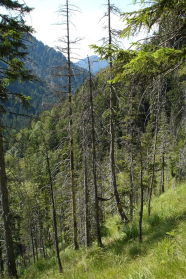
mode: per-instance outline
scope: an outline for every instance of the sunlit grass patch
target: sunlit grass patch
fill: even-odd
[[[82,248],[76,252],[73,248],[67,248],[61,252],[61,258],[64,269],[64,273],[62,275],[58,273],[58,269],[55,257],[46,260],[44,265],[42,261],[37,263],[33,268],[29,268],[19,277],[23,279],[30,278],[44,279],[48,278],[53,279],[106,279],[110,278],[125,279],[181,279],[186,278],[186,209],[185,201],[186,197],[185,185],[184,184],[174,189],[170,189],[164,194],[159,197],[155,197],[152,203],[152,212],[151,217],[147,216],[147,209],[144,210],[143,235],[143,242],[141,245],[138,240],[138,216],[136,215],[133,222],[127,225],[122,224],[117,216],[112,217],[105,223],[106,233],[103,239],[103,248],[97,247],[96,242],[88,249]]]

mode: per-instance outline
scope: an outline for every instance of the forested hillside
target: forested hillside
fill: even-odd
[[[13,112],[14,114],[10,113],[3,117],[3,124],[13,128],[19,128],[27,126],[30,121],[30,117],[25,117],[19,116],[19,114],[24,115],[34,116],[39,114],[46,109],[51,109],[51,108],[59,98],[55,93],[58,89],[54,88],[54,84],[59,85],[62,89],[67,82],[67,77],[65,73],[61,74],[61,78],[59,73],[62,72],[67,62],[66,58],[62,53],[51,48],[45,45],[34,37],[30,37],[30,39],[27,39],[27,50],[28,54],[26,64],[27,68],[32,71],[34,75],[38,77],[38,82],[34,82],[26,81],[20,83],[16,81],[8,86],[9,90],[14,93],[19,93],[30,97],[30,106],[29,110],[20,105],[21,104],[10,99],[5,103],[6,109],[9,112]],[[81,85],[84,78],[83,73],[86,75],[86,70],[84,70],[72,63],[75,72],[74,77],[72,80],[73,93]],[[63,94],[65,99],[65,91]]]
[[[99,259],[114,257],[116,265],[120,267],[117,278],[130,278],[122,275],[124,271],[121,267],[133,257],[146,256],[148,251],[157,247],[166,234],[176,242],[173,246],[169,238],[165,245],[167,253],[157,262],[160,269],[174,262],[180,263],[178,275],[172,278],[183,278],[185,258],[179,246],[182,236],[185,248],[185,234],[181,233],[182,228],[180,224],[185,218],[183,198],[175,189],[182,182],[181,192],[185,187],[186,163],[186,150],[185,145],[186,131],[185,127],[186,95],[185,35],[186,29],[185,21],[186,11],[185,0],[156,0],[151,3],[143,0],[141,9],[132,13],[121,13],[125,25],[120,37],[134,36],[141,31],[152,31],[148,37],[134,45],[128,50],[124,50],[115,44],[115,36],[119,32],[113,32],[111,23],[112,13],[116,14],[119,10],[107,0],[105,16],[107,20],[108,37],[102,47],[95,45],[91,46],[100,57],[107,60],[110,65],[93,77],[91,70],[91,61],[87,57],[87,69],[77,81],[74,66],[71,62],[71,45],[69,25],[70,15],[70,6],[67,0],[61,12],[65,14],[67,33],[65,37],[66,49],[65,67],[61,67],[61,54],[37,42],[30,57],[32,61],[36,60],[47,69],[53,63],[58,67],[53,69],[53,74],[36,67],[34,63],[24,65],[19,60],[26,57],[26,53],[21,51],[24,45],[22,30],[29,28],[21,21],[16,23],[20,28],[19,34],[15,34],[15,23],[9,25],[9,20],[4,27],[11,29],[4,36],[0,35],[2,43],[0,47],[2,51],[1,62],[6,61],[1,83],[2,91],[0,96],[2,104],[5,98],[9,103],[9,94],[17,97],[21,103],[28,105],[28,89],[25,85],[21,96],[14,91],[12,82],[25,80],[38,83],[37,77],[47,80],[47,94],[51,96],[50,109],[46,108],[24,128],[10,136],[8,119],[0,129],[1,215],[3,226],[0,230],[0,259],[1,275],[8,273],[9,278],[30,278],[24,270],[29,270],[30,266],[46,270],[48,264],[58,266],[58,273],[65,274],[61,276],[69,279],[74,269],[73,278],[87,278],[81,272],[87,264],[87,258],[80,262],[78,257],[85,247],[90,258],[89,265],[95,267],[93,278],[104,278],[101,269],[107,265],[108,271],[106,278],[114,278],[113,273],[109,273],[110,263],[99,265]],[[150,265],[146,261],[146,269],[128,273],[131,278],[151,278]],[[29,8],[10,0],[9,8],[26,12]],[[41,98],[40,102],[47,103],[47,99],[33,87],[37,98]],[[6,48],[7,42],[4,38],[11,35],[7,40],[14,43],[7,52]],[[158,272],[152,267],[160,278],[167,278],[165,272]],[[9,108],[5,105],[0,107],[2,115]],[[112,236],[113,230],[118,231],[119,237]],[[129,252],[123,252],[127,241]],[[86,268],[86,276],[90,275],[90,268]],[[168,274],[176,274],[177,267]],[[176,205],[175,200],[180,203],[174,212]],[[179,232],[178,244],[175,235]],[[163,194],[169,190],[171,196]],[[73,263],[69,258],[73,252]],[[4,153],[3,145],[7,147]],[[156,207],[156,214],[152,213]],[[7,79],[10,84],[7,88]],[[79,82],[83,83],[77,88]]]

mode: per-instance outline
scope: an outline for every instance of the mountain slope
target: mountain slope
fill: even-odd
[[[21,83],[15,82],[9,86],[10,92],[16,93],[20,93],[31,98],[30,103],[31,107],[29,111],[23,108],[20,104],[13,101],[11,99],[5,103],[5,105],[7,112],[12,112],[18,114],[27,114],[31,115],[40,114],[43,110],[48,108],[46,104],[52,105],[58,98],[52,94],[52,89],[56,83],[63,99],[65,96],[65,92],[63,95],[64,87],[68,82],[67,77],[65,71],[63,71],[63,76],[61,76],[60,70],[66,66],[67,62],[65,56],[61,53],[45,45],[33,37],[32,40],[27,43],[28,47],[29,59],[26,63],[27,64],[27,68],[32,70],[35,75],[42,81],[38,83],[28,82]],[[3,117],[3,124],[9,127],[15,126],[20,128],[26,125],[29,120],[25,118],[21,117],[16,117],[11,114],[7,114],[7,115]],[[81,73],[86,71],[76,65],[72,63],[73,72],[75,73],[75,77],[72,77],[72,84],[73,92],[81,85],[83,80],[83,76]],[[56,77],[53,76],[54,72],[55,72]],[[57,65],[58,69],[54,70]],[[44,103],[46,105],[43,107]]]
[[[186,197],[185,184],[175,186],[177,187],[170,189],[159,197],[154,198],[152,205],[152,215],[148,218],[146,208],[144,214],[143,231],[144,235],[142,244],[139,244],[136,232],[138,227],[138,214],[136,214],[135,221],[128,225],[120,224],[116,216],[112,216],[106,224],[107,230],[107,235],[103,241],[104,247],[100,248],[94,245],[86,250],[82,249],[76,251],[72,248],[67,248],[61,252],[61,258],[63,259],[64,267],[63,279],[77,278],[114,279],[112,278],[125,279],[133,279],[146,278],[156,279],[158,278],[165,279],[169,278],[174,279],[179,279],[186,278],[186,257],[185,253],[186,245],[186,220],[185,201]],[[26,270],[24,275],[19,278],[25,279],[29,277],[30,279],[59,278],[59,274],[57,271],[57,264],[54,257],[50,257],[47,262],[41,259],[37,265],[33,266]]]

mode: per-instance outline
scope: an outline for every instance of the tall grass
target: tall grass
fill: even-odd
[[[51,278],[76,279],[102,279],[106,278],[146,279],[179,279],[186,278],[186,193],[186,186],[183,184],[175,189],[170,189],[159,197],[154,198],[152,204],[152,214],[148,218],[146,207],[144,211],[143,236],[143,243],[139,244],[137,235],[138,221],[138,216],[136,215],[135,220],[127,226],[119,224],[117,217],[110,218],[106,223],[106,227],[109,232],[103,240],[104,248],[99,248],[95,245],[88,249],[81,249],[77,252],[72,249],[67,249],[61,253],[61,258],[63,263],[64,271],[63,275],[58,273],[57,264],[54,257],[44,262],[41,260],[36,265],[31,267],[20,274],[20,278],[39,279]]]

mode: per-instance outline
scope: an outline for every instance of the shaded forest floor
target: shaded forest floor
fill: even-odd
[[[146,207],[144,211],[143,228],[143,243],[139,245],[138,236],[138,213],[136,213],[135,220],[130,224],[126,226],[119,224],[117,216],[114,216],[107,221],[106,226],[106,235],[103,239],[104,248],[98,248],[95,243],[88,249],[81,248],[78,252],[71,248],[67,248],[61,252],[61,257],[64,270],[63,275],[59,274],[57,264],[55,257],[51,257],[46,260],[39,260],[35,265],[23,270],[19,270],[20,278],[28,279],[44,279],[48,278],[81,279],[125,278],[132,279],[153,279],[157,278],[178,279],[186,278],[186,188],[186,184],[180,184],[174,189],[170,189],[159,197],[154,198],[152,204],[152,214],[148,218]]]

